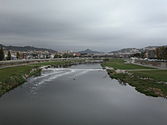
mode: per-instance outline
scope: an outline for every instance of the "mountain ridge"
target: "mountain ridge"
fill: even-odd
[[[57,52],[57,51],[50,49],[45,48],[41,48],[30,46],[13,46],[9,45],[11,46],[5,46],[7,45],[0,44],[0,46],[4,46],[2,47],[7,50],[18,51],[44,51],[53,52]]]
[[[79,51],[79,53],[84,54],[98,54],[103,52],[95,51],[94,51],[90,49],[85,49],[87,50]]]

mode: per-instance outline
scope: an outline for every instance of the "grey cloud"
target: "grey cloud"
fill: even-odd
[[[78,50],[88,48],[97,49],[106,51],[110,51],[116,49],[127,47],[143,47],[149,45],[160,45],[167,44],[167,35],[165,34],[167,30],[167,7],[166,9],[167,1],[165,0],[106,0],[38,0],[0,0],[0,42],[8,44],[31,45],[51,48],[54,49],[71,49]]]

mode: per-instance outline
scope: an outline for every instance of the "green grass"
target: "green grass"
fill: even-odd
[[[148,69],[155,69],[153,68],[142,66],[140,66],[132,64],[126,64],[124,60],[120,59],[112,59],[108,61],[106,61],[101,65],[104,67],[111,67],[115,69],[127,70],[128,72],[129,73],[117,73],[113,70],[107,70],[111,78],[113,78],[117,79],[122,82],[127,83],[132,86],[134,86],[136,90],[140,92],[145,94],[145,95],[157,97],[159,96],[162,97],[167,97],[167,84],[162,83],[164,82],[167,82],[167,70],[157,70],[159,69],[151,70],[147,70]],[[138,71],[134,69],[146,69],[146,70]],[[129,70],[134,70],[134,71],[128,71]]]
[[[167,70],[154,70],[150,71],[130,71],[133,73],[141,77],[147,78],[146,77],[154,79],[158,81],[163,81],[167,82]]]
[[[109,61],[107,61],[102,64],[103,67],[107,67],[105,66],[110,67],[111,67],[115,69],[121,69],[123,70],[130,69],[128,70],[133,69],[153,69],[153,68],[142,66],[137,65],[133,64],[127,64],[124,60],[120,59],[112,59]]]
[[[167,97],[167,84],[159,83],[157,83],[159,82],[153,79],[141,79],[140,76],[139,76],[135,74],[130,75],[125,73],[126,74],[122,73],[115,73],[114,71],[108,70],[109,75],[110,75],[112,79],[113,78],[120,80],[122,82],[127,83],[132,86],[134,86],[136,90],[146,95],[156,97],[160,96],[161,97]]]
[[[28,65],[26,66],[22,66],[12,67],[8,68],[0,69],[0,82],[6,83],[9,79],[10,77],[21,76],[25,74],[27,74],[32,70],[33,66]]]
[[[11,67],[7,68],[0,69],[0,81],[1,83],[5,83],[10,80],[9,79],[9,78],[17,76],[18,78],[18,76],[22,76],[26,74],[28,75],[32,75],[30,74],[29,74],[32,69],[38,68],[42,66],[50,65],[55,66],[61,66],[70,65],[74,62],[72,61],[53,61],[51,62],[45,62],[34,64],[22,66]]]
[[[25,66],[21,66],[13,67],[8,68],[0,69],[0,96],[6,92],[12,89],[25,82],[26,81],[26,77],[29,77],[36,74],[40,72],[40,69],[36,68],[34,69],[34,67],[29,65]],[[32,70],[33,68],[34,70],[35,71],[31,72]]]
[[[51,61],[49,62],[45,62],[33,64],[31,64],[31,66],[38,67],[50,65],[53,66],[62,66],[72,64],[72,61]]]

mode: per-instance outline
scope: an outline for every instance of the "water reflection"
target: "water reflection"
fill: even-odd
[[[69,68],[54,68],[56,69],[49,68],[44,70],[41,76],[34,78],[30,79],[27,83],[17,88],[0,98],[0,124],[5,125],[71,125],[166,125],[167,121],[167,101],[162,98],[154,98],[146,96],[138,92],[132,87],[128,85],[120,85],[118,81],[110,78],[105,70],[101,69],[100,65],[97,64],[93,65],[79,65],[73,66]]]

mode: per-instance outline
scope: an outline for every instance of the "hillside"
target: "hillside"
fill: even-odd
[[[94,51],[89,49],[85,49],[87,50],[81,51],[78,53],[85,54],[98,54],[103,52]]]
[[[111,53],[137,53],[143,51],[143,49],[131,48],[125,48],[120,50],[114,51],[109,52]]]
[[[53,52],[57,52],[55,50],[43,48],[38,48],[30,46],[26,46],[22,47],[18,46],[7,46],[0,44],[0,46],[4,46],[2,47],[7,50],[18,51],[44,51]]]

